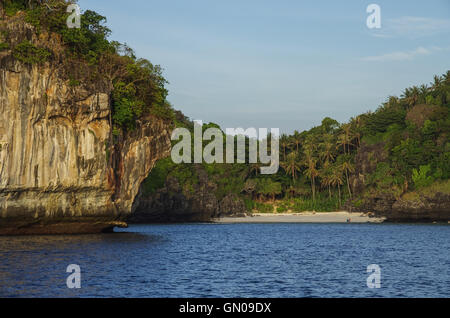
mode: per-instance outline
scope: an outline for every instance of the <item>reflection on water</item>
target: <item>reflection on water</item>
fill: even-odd
[[[450,296],[450,226],[414,225],[277,224],[240,224],[230,225],[188,224],[184,225],[147,225],[133,226],[118,233],[95,235],[0,237],[0,296],[15,297],[189,297],[276,297],[407,296],[419,297]],[[366,266],[375,263],[382,267],[382,288],[378,290],[368,289],[366,285]],[[82,288],[78,290],[66,288],[66,269],[69,264],[80,264],[82,275]]]

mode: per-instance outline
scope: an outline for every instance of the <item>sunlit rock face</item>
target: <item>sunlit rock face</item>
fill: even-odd
[[[110,230],[115,226],[125,226],[124,219],[130,213],[141,183],[147,176],[157,160],[170,154],[170,125],[152,116],[140,122],[135,130],[113,142],[110,105],[110,88],[102,83],[73,86],[63,74],[67,67],[62,60],[55,59],[45,63],[28,65],[15,60],[10,50],[0,52],[0,234],[29,234],[90,233]],[[8,20],[8,29],[18,44],[25,38],[33,43],[44,43],[58,52],[59,41],[44,34],[36,35],[27,24]]]

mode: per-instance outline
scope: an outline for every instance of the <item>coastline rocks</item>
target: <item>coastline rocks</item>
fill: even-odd
[[[434,196],[422,196],[418,199],[412,200],[408,200],[400,199],[392,204],[392,212],[388,216],[388,221],[416,221],[439,222],[448,222],[450,219],[450,195],[437,192]]]
[[[431,196],[421,195],[420,197],[409,199],[405,196],[396,200],[393,195],[387,195],[389,194],[375,196],[370,198],[366,198],[363,204],[357,208],[353,207],[354,210],[369,212],[373,212],[374,215],[378,217],[385,217],[387,222],[448,222],[450,219],[450,195],[438,192]]]

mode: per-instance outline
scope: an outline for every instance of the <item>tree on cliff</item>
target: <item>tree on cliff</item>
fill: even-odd
[[[110,30],[105,24],[107,18],[89,9],[81,14],[81,28],[68,28],[66,21],[69,15],[66,10],[68,5],[77,1],[53,0],[6,0],[3,5],[7,15],[12,16],[19,11],[25,11],[25,21],[34,26],[38,32],[46,31],[50,34],[55,33],[59,35],[65,48],[62,59],[66,61],[66,75],[71,86],[85,85],[91,81],[101,79],[112,93],[112,116],[114,127],[114,132],[118,134],[134,129],[140,119],[150,114],[172,121],[174,116],[171,106],[166,99],[168,92],[165,86],[167,82],[162,74],[162,68],[145,59],[138,59],[130,48],[115,41],[109,41]],[[42,60],[27,55],[42,49],[51,53],[51,48],[37,48],[31,43],[25,43],[13,47],[13,52],[24,61],[31,64]],[[20,49],[28,45],[28,50]]]

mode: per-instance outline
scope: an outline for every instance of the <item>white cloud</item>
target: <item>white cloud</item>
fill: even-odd
[[[440,51],[444,49],[434,46],[428,49],[423,47],[419,47],[414,50],[410,51],[399,51],[380,55],[376,56],[370,56],[361,58],[361,60],[366,61],[376,62],[393,61],[405,61],[412,60],[419,56],[429,55],[436,51]]]
[[[391,38],[398,37],[417,38],[427,36],[429,36],[441,33],[450,33],[450,19],[440,19],[421,17],[405,16],[400,18],[389,19],[384,22],[381,29],[376,29],[372,32],[372,36],[379,37]]]

